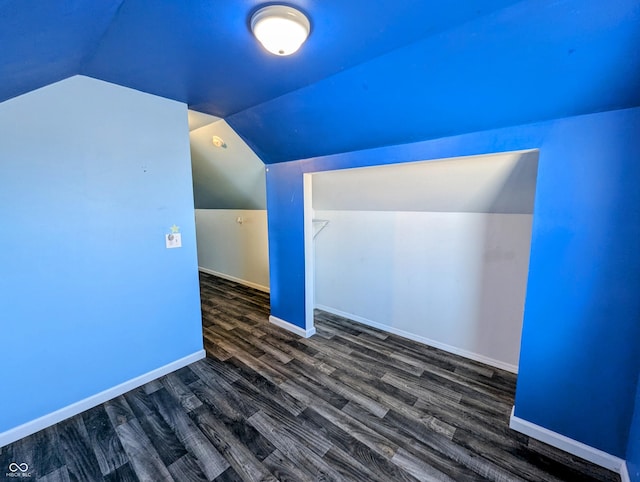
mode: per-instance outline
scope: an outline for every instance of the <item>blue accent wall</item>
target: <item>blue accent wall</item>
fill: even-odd
[[[304,275],[302,173],[326,170],[538,148],[540,153],[533,226],[530,266],[516,398],[516,416],[619,457],[625,458],[640,363],[637,341],[640,337],[640,277],[640,253],[636,247],[640,235],[640,191],[637,187],[640,176],[640,108],[569,118],[428,141],[270,165],[267,175],[272,303],[272,315],[304,328]]]
[[[638,341],[640,337],[640,253],[637,248],[640,237],[640,189],[636,186],[640,180],[640,110],[593,115],[556,123],[543,139],[534,213],[530,268],[521,347],[520,372],[516,396],[516,415],[522,418],[622,458],[625,454],[640,360]]]
[[[272,315],[301,327],[305,327],[304,315],[305,299],[303,212],[303,176],[299,166],[294,163],[269,166],[266,170],[267,186],[267,211],[270,272],[270,298]],[[277,260],[277,265],[271,265],[271,260]]]
[[[0,400],[0,434],[201,350],[202,345],[194,218],[186,105],[85,77],[74,77],[0,104],[0,271],[0,306],[2,389]],[[164,237],[174,223],[181,228],[183,244],[182,249],[166,249]]]
[[[629,434],[629,442],[627,450],[627,466],[631,482],[640,482],[640,376],[638,380],[636,399],[635,402],[635,408],[631,428]]]

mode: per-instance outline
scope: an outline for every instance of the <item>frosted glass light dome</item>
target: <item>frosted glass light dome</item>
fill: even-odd
[[[297,51],[307,38],[310,31],[310,23],[306,16],[301,12],[291,7],[278,5],[270,5],[262,8],[255,12],[251,19],[251,27],[254,35],[266,50],[276,55],[283,56],[290,55]]]

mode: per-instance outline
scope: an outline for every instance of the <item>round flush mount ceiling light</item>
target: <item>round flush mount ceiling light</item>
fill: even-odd
[[[270,5],[257,10],[253,15],[251,19],[251,28],[254,35],[266,50],[276,55],[283,56],[290,55],[297,51],[307,38],[310,32],[310,23],[307,17],[300,11],[288,6],[280,5]]]

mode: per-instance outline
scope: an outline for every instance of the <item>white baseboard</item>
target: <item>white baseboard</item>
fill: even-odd
[[[631,482],[630,474],[626,462],[623,462],[623,464],[620,470],[621,482]]]
[[[235,277],[224,273],[219,272],[203,267],[199,267],[198,270],[224,279],[236,282],[243,285],[265,292],[270,293],[270,287],[266,286],[256,283]]]
[[[514,365],[498,360],[493,359],[470,351],[443,343],[409,332],[380,323],[349,313],[320,304],[316,304],[316,308],[338,316],[344,317],[363,324],[422,343],[426,345],[476,361],[513,373],[518,373],[518,367]]]
[[[510,419],[510,428],[552,446],[591,462],[597,465],[616,472],[620,474],[623,481],[625,476],[629,479],[626,462],[622,459],[590,446],[520,418],[514,415],[515,407],[513,407]]]
[[[205,350],[201,350],[194,353],[103,391],[31,421],[4,432],[0,434],[0,447],[2,447],[85,411],[147,383],[199,360],[206,356]]]
[[[306,338],[310,337],[316,333],[315,327],[312,327],[306,330],[281,319],[271,315],[269,318],[269,322],[284,329],[294,333],[302,337]]]

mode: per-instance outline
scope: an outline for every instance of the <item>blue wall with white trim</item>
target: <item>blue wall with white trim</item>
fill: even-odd
[[[516,416],[619,457],[625,458],[640,363],[637,341],[640,337],[640,278],[640,253],[636,247],[640,236],[640,136],[640,109],[627,109],[420,142],[270,165],[267,174],[272,305],[272,315],[304,328],[304,298],[303,202],[302,173],[309,172],[538,148],[540,153],[534,216],[530,265],[516,399]]]
[[[631,427],[629,434],[629,443],[627,449],[627,466],[631,482],[640,482],[640,376],[638,380],[636,399],[635,402],[635,409]]]
[[[186,105],[79,75],[0,104],[0,306],[2,389],[0,400],[0,429],[2,433],[202,350],[201,323]],[[174,223],[181,228],[183,248],[166,250],[164,237]]]

